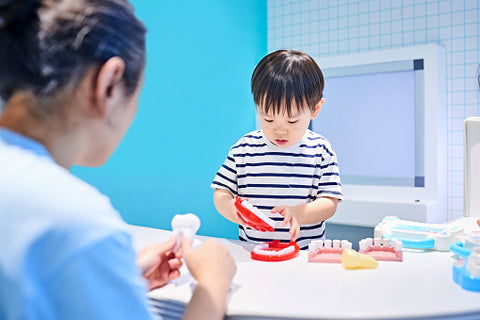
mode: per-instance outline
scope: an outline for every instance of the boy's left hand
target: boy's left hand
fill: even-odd
[[[290,222],[290,228],[289,232],[291,235],[291,241],[295,241],[299,235],[300,227],[302,223],[303,211],[302,206],[297,206],[293,207],[289,206],[280,206],[272,208],[271,213],[278,213],[284,217],[284,219],[282,222],[282,226],[286,226]]]

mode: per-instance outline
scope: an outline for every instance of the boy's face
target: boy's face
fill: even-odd
[[[276,146],[284,148],[288,147],[299,141],[304,135],[309,126],[310,120],[315,119],[325,99],[322,99],[316,106],[313,112],[305,108],[300,111],[295,106],[290,117],[286,112],[275,114],[271,110],[268,115],[263,111],[264,109],[260,107],[257,107],[258,116],[259,116],[262,129],[267,139]]]

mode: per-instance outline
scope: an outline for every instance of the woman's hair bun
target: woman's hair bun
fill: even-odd
[[[0,29],[4,29],[10,26],[16,26],[19,28],[21,28],[33,20],[35,20],[37,16],[37,10],[41,5],[41,0],[0,0]]]

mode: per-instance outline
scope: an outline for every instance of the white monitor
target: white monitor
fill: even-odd
[[[469,117],[465,120],[464,131],[464,147],[465,153],[464,157],[465,163],[464,174],[465,172],[464,195],[464,202],[465,200],[464,210],[465,216],[471,216],[480,217],[480,140],[480,117]]]
[[[354,225],[375,226],[387,215],[395,215],[402,219],[422,222],[441,223],[447,220],[446,118],[446,94],[445,51],[435,44],[416,47],[395,49],[344,56],[315,58],[324,73],[325,79],[324,97],[326,101],[319,115],[311,124],[311,129],[325,136],[332,144],[337,154],[344,191],[345,201],[339,205],[338,212],[328,221]]]

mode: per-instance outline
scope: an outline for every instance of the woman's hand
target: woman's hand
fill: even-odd
[[[192,249],[192,245],[190,239],[184,238],[182,244],[183,257],[188,268],[192,276],[198,281],[191,300],[185,309],[182,319],[187,320],[193,319],[198,320],[219,320],[224,318],[224,313],[226,308],[228,291],[236,271],[236,264],[229,252],[228,248],[214,240],[208,240],[195,250]]]
[[[148,246],[138,253],[136,261],[137,265],[140,269],[144,278],[148,281],[148,289],[152,290],[163,286],[170,281],[179,277],[180,273],[179,269],[182,265],[181,259],[182,254],[180,249],[175,255],[173,251],[177,240],[176,236],[172,236],[167,242]]]

